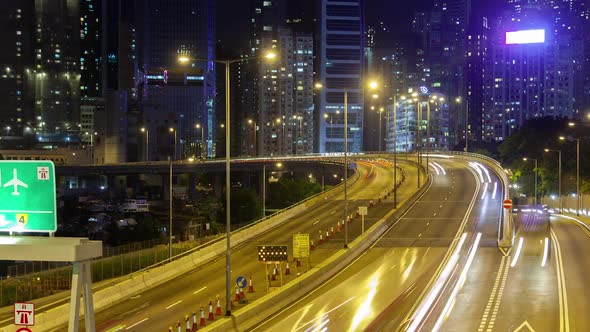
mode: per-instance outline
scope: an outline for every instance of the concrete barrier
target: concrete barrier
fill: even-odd
[[[412,207],[414,203],[427,189],[432,180],[430,176],[428,181],[410,197],[403,202],[397,210],[392,210],[364,233],[349,244],[349,249],[342,249],[297,279],[292,281],[278,290],[268,294],[246,306],[234,312],[232,317],[220,320],[206,327],[201,331],[242,331],[250,329],[264,320],[321,285],[356,259],[365,251],[405,213]]]

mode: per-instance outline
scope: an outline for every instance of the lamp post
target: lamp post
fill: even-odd
[[[141,129],[142,134],[143,133],[145,133],[146,137],[145,155],[145,160],[148,161],[149,161],[149,128],[143,127]]]
[[[561,184],[562,180],[561,176],[562,172],[562,158],[561,149],[556,150],[554,149],[550,149],[546,148],[544,152],[558,152],[558,184],[559,204],[559,211],[562,211],[562,186]]]
[[[231,316],[231,298],[232,294],[231,290],[231,248],[230,237],[231,233],[230,194],[231,185],[230,180],[230,137],[230,113],[230,65],[237,62],[255,59],[258,57],[245,58],[229,60],[221,60],[192,58],[195,61],[202,61],[220,63],[225,65],[225,90],[226,94],[225,103],[225,121],[228,125],[225,131],[226,149],[225,154],[226,182],[225,191],[226,189],[226,316]],[[178,57],[178,61],[182,63],[188,63],[192,59],[186,56]],[[277,55],[274,53],[267,53],[263,58],[270,59],[274,59]]]
[[[173,175],[172,158],[168,157],[169,165],[169,260],[171,260],[172,256],[172,232],[173,210]]]
[[[257,142],[257,124],[255,120],[249,119],[248,120],[248,124],[252,124],[253,126],[253,143],[251,147],[254,149],[254,155],[258,155]]]
[[[537,206],[537,184],[538,166],[538,162],[536,158],[529,158],[534,161],[534,176],[535,174],[534,181],[534,208],[538,207]],[[525,157],[524,159],[523,157],[523,161],[527,161],[530,159]]]
[[[384,108],[382,107],[380,107],[378,112],[379,114],[379,140],[378,151],[381,152],[382,150],[382,142],[383,144],[382,135],[382,114],[384,110]]]
[[[173,160],[176,160],[177,158],[177,132],[175,128],[171,127],[169,128],[169,132],[174,134],[174,155]]]
[[[579,216],[580,202],[580,197],[579,193],[580,189],[580,138],[575,138],[571,136],[567,138],[570,140],[575,140],[576,142],[576,215]],[[558,137],[561,141],[567,139],[563,136]],[[576,124],[570,122],[568,126],[572,127]]]
[[[465,143],[464,152],[468,152],[469,129],[469,118],[468,120],[469,112],[469,104],[467,100],[466,99],[465,106],[466,104],[465,119]],[[462,104],[462,100],[461,97],[457,97],[455,100],[456,103],[460,105]]]
[[[94,148],[93,139],[94,135],[98,135],[97,134],[95,131],[94,133],[86,132],[87,133],[85,134],[90,136],[90,150],[91,164],[94,164]]]
[[[196,129],[200,129],[201,133],[201,138],[200,151],[200,155],[202,159],[204,159],[206,155],[205,151],[204,132],[204,126],[199,125],[201,124],[196,124]]]

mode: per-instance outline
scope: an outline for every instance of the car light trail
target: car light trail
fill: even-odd
[[[443,323],[446,318],[450,313],[454,302],[457,296],[465,281],[471,265],[473,261],[479,245],[482,235],[481,231],[477,235],[468,257],[468,259],[454,288],[444,308],[438,318],[432,331],[439,331]]]
[[[484,185],[484,187],[481,198],[482,200],[486,198],[485,197],[487,192],[488,187],[488,183],[486,182]]]
[[[547,262],[549,246],[548,237],[545,237],[543,258],[542,261],[541,267],[545,267]]]
[[[434,286],[430,291],[424,301],[420,305],[416,313],[412,318],[412,322],[406,331],[412,332],[417,331],[419,326],[422,322],[428,311],[431,307],[441,290],[458,260],[460,251],[467,237],[467,233],[463,233],[456,248],[438,278]]]
[[[435,162],[433,163],[438,166],[443,174],[444,175],[446,175],[446,172],[443,166]]]
[[[429,163],[429,164],[433,169],[434,167],[434,169],[436,173],[436,175],[440,175],[440,173],[438,167],[435,167],[437,166],[433,163]]]
[[[496,182],[494,182],[494,187],[492,195],[492,199],[495,200],[496,198],[498,183]]]
[[[520,237],[518,245],[517,250],[513,259],[510,266],[513,267],[515,266],[519,258],[523,245],[523,241],[524,241],[523,237]]]

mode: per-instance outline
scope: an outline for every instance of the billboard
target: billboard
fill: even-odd
[[[545,29],[537,29],[535,30],[526,30],[514,31],[506,32],[506,44],[526,44],[545,43]]]
[[[171,68],[167,69],[163,68],[150,68],[145,75],[145,79],[148,85],[172,85],[176,86],[183,85],[191,85],[202,86],[204,81],[204,73],[202,69],[196,68],[189,68],[185,69],[179,68]]]

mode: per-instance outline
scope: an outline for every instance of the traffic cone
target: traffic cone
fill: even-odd
[[[290,275],[290,269],[289,264],[287,261],[285,271],[285,275]]]
[[[219,295],[217,295],[216,300],[216,315],[220,316],[221,314],[222,316],[222,311],[220,299]]]
[[[297,259],[296,264],[297,267],[301,267],[301,263],[300,259]]]
[[[240,298],[239,288],[237,286],[236,288],[234,301],[237,302],[239,302]]]
[[[193,316],[192,329],[193,332],[198,331],[198,327],[197,316],[195,312],[193,312]]]
[[[173,332],[173,327],[171,326],[169,326],[168,332]]]
[[[204,309],[201,305],[200,310],[200,321],[199,325],[202,327],[206,326],[206,322]]]
[[[213,309],[212,301],[210,299],[209,304],[209,309],[208,320],[213,321],[215,319]]]
[[[182,332],[182,329],[180,321],[178,321],[177,324],[177,332]]]
[[[327,229],[326,231],[326,241],[330,240],[329,239],[329,233]]]
[[[340,233],[341,231],[341,225],[340,221],[338,221],[337,226],[337,232]]]
[[[352,221],[352,219],[349,215],[347,218],[348,223],[350,224]]]
[[[335,227],[331,226],[330,231],[331,236],[334,236],[335,232],[334,233],[334,228]]]
[[[272,276],[271,277],[271,281],[275,281],[276,279],[277,272],[276,268],[277,267],[273,268]]]
[[[185,314],[185,332],[192,332],[191,325],[188,313],[186,316]]]
[[[310,241],[310,250],[314,250],[315,248],[314,242],[313,239]]]
[[[321,245],[323,242],[323,238],[322,234],[319,234],[319,244]]]
[[[256,292],[254,290],[253,283],[251,275],[249,279],[249,284],[248,293],[252,293]]]

